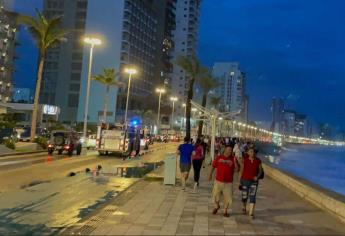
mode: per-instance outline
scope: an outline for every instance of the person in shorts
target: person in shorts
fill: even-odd
[[[181,177],[181,181],[182,189],[185,190],[186,184],[186,182],[188,178],[190,169],[191,169],[192,157],[192,155],[194,151],[194,146],[191,144],[189,139],[185,137],[184,139],[184,143],[178,146],[177,154],[180,156],[180,165]]]
[[[216,170],[216,177],[214,183],[213,193],[212,194],[214,202],[216,206],[213,211],[213,214],[216,214],[220,208],[220,195],[223,194],[224,200],[224,216],[229,218],[229,209],[232,205],[233,185],[233,179],[234,171],[238,169],[238,164],[236,159],[233,154],[233,150],[232,146],[225,146],[224,153],[220,155],[214,160],[212,164],[212,168],[209,176],[209,180],[212,180],[214,170]]]

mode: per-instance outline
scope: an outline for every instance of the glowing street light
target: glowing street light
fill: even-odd
[[[172,115],[171,119],[172,129],[174,126],[174,114],[175,102],[179,101],[178,100],[178,98],[173,96],[174,97],[170,97],[171,102],[172,100],[172,106],[173,104],[172,109]]]
[[[85,139],[87,135],[87,130],[88,112],[89,102],[90,90],[91,76],[92,70],[93,54],[93,50],[95,46],[101,45],[101,40],[97,38],[89,37],[85,37],[83,41],[85,42],[83,43],[90,45],[89,65],[88,71],[87,86],[85,102],[84,114],[83,135]]]
[[[137,70],[135,68],[131,67],[127,67],[124,69],[124,73],[128,74],[129,77],[127,89],[126,106],[125,111],[124,123],[125,127],[124,144],[126,140],[127,131],[128,127],[127,122],[128,111],[129,99],[130,90],[131,82],[132,75],[133,75],[137,74]],[[125,150],[125,145],[123,145],[123,150]]]
[[[164,88],[158,88],[157,87],[156,92],[159,93],[159,102],[158,106],[157,121],[157,131],[159,134],[160,128],[160,110],[161,98],[162,94],[166,92]]]
[[[135,68],[131,67],[128,67],[124,69],[124,72],[129,75],[129,77],[127,89],[126,107],[125,110],[124,124],[126,128],[127,131],[127,118],[128,112],[129,98],[131,82],[132,75],[133,75],[137,74],[137,70]]]

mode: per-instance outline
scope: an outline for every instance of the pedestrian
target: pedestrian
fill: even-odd
[[[242,158],[242,154],[240,146],[241,145],[238,139],[236,139],[235,142],[234,151],[233,149],[236,158],[239,163],[241,163]]]
[[[260,159],[256,156],[254,146],[249,146],[246,154],[243,158],[240,166],[239,181],[239,188],[242,192],[243,214],[246,214],[246,206],[249,197],[249,216],[254,217],[254,213],[256,201],[256,197],[258,186],[259,180],[263,174],[262,164]]]
[[[223,194],[224,202],[224,216],[229,218],[229,209],[232,205],[233,185],[233,179],[234,171],[238,169],[238,164],[233,154],[233,150],[232,146],[226,146],[223,154],[218,156],[213,162],[211,171],[209,175],[209,180],[212,180],[214,170],[216,169],[216,177],[214,182],[213,193],[212,193],[214,204],[215,202],[216,206],[213,211],[213,214],[216,214],[220,208],[220,195]]]
[[[192,160],[194,175],[194,189],[196,192],[199,185],[200,173],[204,158],[204,148],[202,142],[200,138],[199,137],[196,141],[194,148],[194,151],[192,155]]]
[[[191,158],[194,150],[194,146],[190,143],[190,138],[189,140],[186,136],[184,139],[184,143],[178,146],[177,154],[180,156],[180,164],[181,180],[182,190],[185,190],[186,184],[186,182],[188,178],[190,169],[191,169]]]

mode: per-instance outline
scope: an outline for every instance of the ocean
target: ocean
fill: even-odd
[[[280,169],[284,170],[294,175],[305,179],[324,188],[335,192],[345,196],[345,148],[343,147],[324,146],[304,145],[291,145],[287,148],[283,148],[282,153],[278,156],[270,156],[266,159]]]

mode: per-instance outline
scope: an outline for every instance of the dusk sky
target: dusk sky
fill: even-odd
[[[203,63],[210,67],[215,62],[238,61],[242,70],[247,74],[247,92],[250,97],[250,120],[271,120],[271,99],[275,96],[285,98],[291,108],[306,115],[316,121],[325,121],[345,127],[345,97],[343,93],[345,86],[345,13],[345,0],[202,0],[199,45],[199,55]],[[35,55],[36,51],[30,38],[23,32],[20,36],[22,43],[18,50],[19,58],[15,80],[17,86],[33,87],[34,83],[36,63]],[[34,7],[39,7],[40,0],[17,0],[15,9],[32,14]]]

